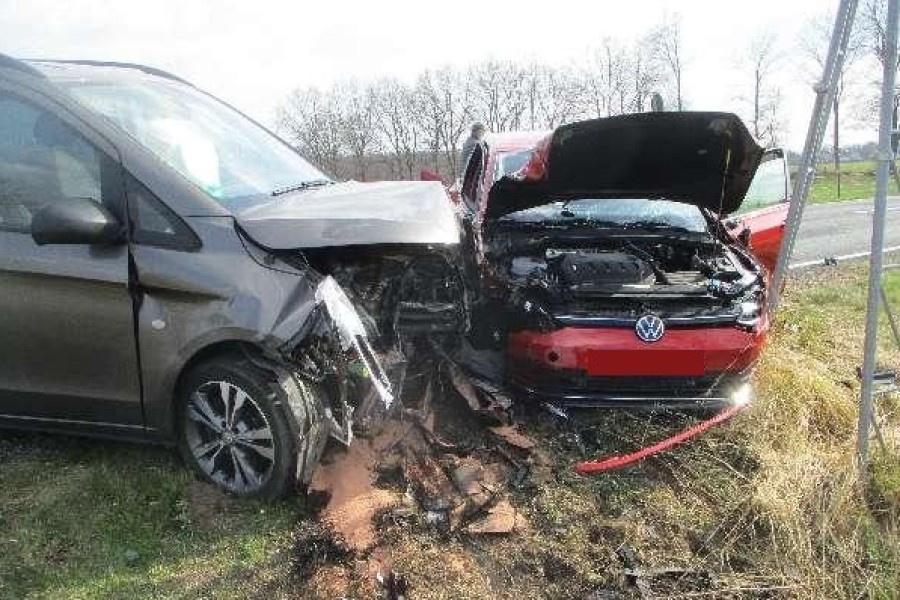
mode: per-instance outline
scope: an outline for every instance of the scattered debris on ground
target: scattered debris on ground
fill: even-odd
[[[305,574],[340,597],[353,593],[403,599],[408,594],[407,574],[398,569],[394,556],[397,541],[412,535],[424,540],[446,540],[464,546],[510,542],[535,535],[554,545],[543,524],[541,531],[533,531],[534,506],[529,506],[533,492],[566,477],[576,478],[571,451],[583,457],[609,445],[609,424],[577,425],[567,417],[564,422],[540,410],[520,422],[513,422],[500,390],[485,389],[458,366],[442,361],[409,374],[404,399],[391,415],[365,414],[366,428],[348,448],[331,447],[309,486],[310,495],[321,500],[316,519],[318,536],[299,528],[295,553],[296,571]],[[646,568],[622,545],[617,555],[606,560],[614,574],[605,577],[617,582],[612,588],[590,587],[577,563],[550,549],[533,558],[535,567],[522,565],[522,569],[538,568],[548,582],[555,586],[570,585],[586,598],[618,597],[606,593],[636,591],[644,597],[660,593],[696,593],[715,589],[716,577],[681,566]],[[661,429],[641,420],[625,427],[638,435],[617,440],[625,444],[644,443]],[[558,464],[546,442],[553,438],[560,448],[570,447],[566,463]],[[662,417],[664,428],[683,427],[684,419]],[[563,501],[541,510],[569,510]],[[313,546],[306,550],[298,541],[311,536]],[[538,422],[543,423],[539,438],[529,431]],[[611,430],[623,431],[621,424]],[[514,577],[511,571],[501,576]]]
[[[322,522],[315,520],[305,520],[300,522],[294,532],[292,559],[292,573],[300,580],[305,580],[314,576],[320,568],[325,567],[339,566],[348,562],[353,555],[346,544],[334,530]]]

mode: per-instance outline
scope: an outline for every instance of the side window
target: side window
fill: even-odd
[[[480,186],[480,182],[482,177],[484,164],[484,145],[480,144],[475,147],[468,161],[462,182],[461,195],[462,199],[472,211],[478,211],[478,200],[477,196]]]
[[[96,149],[81,135],[50,112],[11,95],[0,93],[0,230],[23,232],[29,232],[33,215],[47,204],[75,198],[87,198],[110,205],[114,195],[103,189],[103,171],[112,162]]]
[[[128,208],[132,242],[139,244],[185,250],[193,250],[200,247],[200,242],[192,230],[170,209],[142,184],[129,175],[127,181]]]
[[[770,150],[765,154],[743,201],[738,214],[744,213],[776,204],[788,198],[789,192],[789,185],[787,173],[787,167],[783,152],[779,150]]]

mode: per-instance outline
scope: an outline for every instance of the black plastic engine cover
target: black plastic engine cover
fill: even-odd
[[[653,270],[648,263],[629,253],[613,251],[580,251],[566,252],[559,258],[558,271],[561,281],[569,285],[578,286],[584,285],[621,284],[635,284],[652,282],[654,278]]]

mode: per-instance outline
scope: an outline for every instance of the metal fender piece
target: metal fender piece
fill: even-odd
[[[393,402],[393,394],[390,382],[375,354],[368,340],[364,325],[353,304],[339,285],[331,276],[326,276],[316,288],[315,298],[318,304],[323,304],[328,314],[334,323],[341,341],[342,349],[346,351],[352,349],[366,368],[372,383],[387,409]]]
[[[709,419],[684,430],[676,435],[626,455],[618,456],[602,457],[594,460],[578,462],[575,466],[576,472],[583,475],[622,468],[649,456],[656,454],[688,440],[719,424],[723,423],[737,414],[747,406],[747,402],[739,402],[725,409]]]

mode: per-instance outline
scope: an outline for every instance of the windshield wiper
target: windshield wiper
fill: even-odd
[[[657,230],[661,229],[685,232],[691,231],[685,227],[656,221],[644,220],[646,221],[637,221],[625,223],[620,226],[626,229],[638,229]]]
[[[307,190],[313,188],[333,184],[333,181],[326,179],[318,179],[316,180],[312,180],[301,182],[275,189],[271,192],[271,196],[276,197],[290,192]]]

